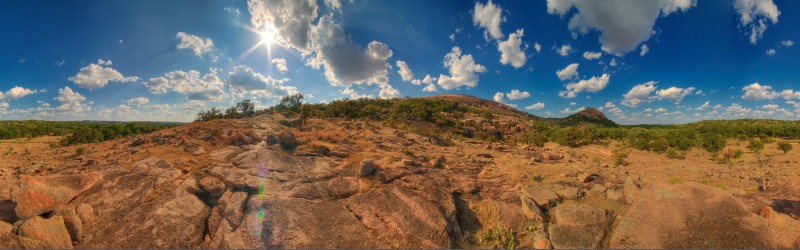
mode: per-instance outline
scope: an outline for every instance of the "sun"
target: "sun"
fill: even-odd
[[[277,36],[277,32],[275,29],[271,28],[265,28],[261,33],[261,42],[264,44],[271,45],[275,40]]]

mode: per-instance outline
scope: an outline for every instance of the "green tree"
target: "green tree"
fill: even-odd
[[[707,151],[715,155],[721,150],[725,147],[726,140],[721,134],[711,132],[707,132],[702,135],[702,141],[701,146]]]
[[[788,151],[792,150],[793,146],[788,142],[782,141],[783,142],[778,142],[777,145],[778,149],[783,151],[785,155]]]
[[[237,102],[236,108],[240,114],[244,117],[253,117],[255,114],[255,104],[250,99],[246,99],[242,101],[238,103]]]
[[[279,102],[275,107],[276,110],[283,113],[293,114],[298,112],[302,104],[302,100],[305,96],[301,93],[296,93],[298,94],[290,95],[286,96],[280,99]]]
[[[758,139],[751,139],[747,147],[753,151],[758,154],[759,153],[764,149],[765,144],[764,140]]]

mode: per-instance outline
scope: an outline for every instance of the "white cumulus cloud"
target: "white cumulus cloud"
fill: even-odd
[[[571,83],[566,86],[566,90],[558,92],[560,97],[570,99],[576,97],[578,93],[585,92],[597,92],[603,89],[607,86],[610,79],[610,74],[604,74],[599,77],[596,76],[589,79],[582,80],[575,83]]]
[[[509,100],[517,100],[526,98],[530,97],[530,93],[526,91],[520,91],[515,89],[513,90],[512,90],[508,93],[506,95]]]
[[[462,86],[471,87],[475,87],[479,80],[478,73],[482,73],[486,71],[485,67],[479,64],[476,64],[471,54],[462,54],[461,49],[455,45],[449,53],[445,55],[443,64],[447,68],[450,75],[440,75],[438,78],[438,85],[444,89],[447,90],[458,88]]]
[[[134,82],[139,80],[139,78],[135,76],[130,77],[126,77],[116,70],[110,67],[104,67],[98,64],[91,64],[79,70],[78,74],[72,77],[68,78],[68,80],[83,88],[92,89],[100,88],[111,82]],[[110,65],[111,61],[107,61],[98,60],[106,65]]]
[[[556,74],[558,78],[562,81],[568,80],[570,79],[577,78],[579,75],[578,70],[579,64],[577,63],[572,63],[567,66],[563,69],[557,71]]]
[[[474,8],[472,11],[472,18],[474,26],[479,26],[485,29],[484,34],[484,38],[488,41],[490,38],[495,39],[500,39],[504,37],[504,35],[501,30],[500,25],[505,19],[502,15],[503,10],[499,5],[493,4],[491,0],[489,0],[487,4],[476,3]]]
[[[545,104],[541,102],[539,102],[529,106],[524,107],[526,108],[524,109],[531,110],[539,110],[545,107]]]
[[[656,88],[654,80],[646,83],[636,85],[623,96],[623,100],[621,104],[628,107],[637,107],[641,103],[650,100],[650,95]]]
[[[777,23],[780,12],[772,0],[734,0],[733,5],[734,9],[739,16],[739,26],[744,28],[746,34],[749,35],[749,40],[751,44],[755,45],[762,37],[768,26],[767,22],[771,22],[773,25]]]
[[[587,51],[583,53],[583,55],[584,59],[589,60],[594,60],[599,59],[602,55],[602,53],[600,52],[593,52]]]
[[[600,34],[599,40],[602,45],[601,49],[607,53],[621,56],[636,49],[639,44],[648,40],[651,36],[656,19],[667,16],[678,11],[685,11],[695,6],[697,2],[693,0],[650,0],[644,1],[630,0],[589,1],[573,0],[547,0],[548,13],[563,16],[567,14],[573,7],[577,10],[568,23],[568,28],[576,38],[578,34],[585,35],[592,30],[597,30]]]
[[[524,29],[519,29],[515,32],[510,34],[507,40],[498,42],[498,50],[501,54],[500,62],[504,65],[511,65],[515,68],[519,68],[525,65],[527,58],[524,51],[529,47],[526,45],[523,46],[522,39],[521,39],[524,34]]]
[[[189,34],[182,32],[178,32],[176,36],[180,41],[180,42],[177,46],[178,49],[187,49],[192,50],[195,55],[199,57],[204,54],[209,53],[213,49],[214,45],[213,41],[209,38],[205,38],[194,35]]]

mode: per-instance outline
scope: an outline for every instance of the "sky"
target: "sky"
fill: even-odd
[[[725,1],[659,0],[438,1],[296,0],[170,0],[113,1],[97,0],[60,1],[7,1],[0,15],[0,119],[193,121],[198,112],[213,107],[228,107],[244,99],[254,100],[260,109],[275,104],[283,95],[303,93],[307,102],[322,103],[348,98],[395,98],[450,94],[466,94],[501,102],[540,117],[564,117],[585,107],[596,107],[619,124],[672,124],[714,119],[761,118],[796,120],[800,117],[800,52],[794,42],[800,40],[800,1],[744,0]]]

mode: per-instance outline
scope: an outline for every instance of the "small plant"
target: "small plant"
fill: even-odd
[[[682,178],[677,176],[673,176],[668,179],[668,183],[671,184],[682,184],[686,182],[686,180]]]
[[[510,228],[506,229],[500,226],[495,229],[489,228],[486,232],[485,236],[482,240],[483,242],[492,243],[494,248],[499,248],[514,249],[516,242],[514,231]]]
[[[685,159],[686,157],[686,152],[684,151],[680,151],[673,148],[669,148],[666,153],[667,153],[667,157],[670,159]]]
[[[546,178],[543,176],[538,174],[534,174],[536,175],[531,176],[531,180],[535,181],[536,182],[541,182]]]
[[[627,165],[628,151],[624,148],[618,148],[613,151],[613,156],[615,168],[621,165]]]
[[[82,147],[79,147],[75,149],[75,155],[80,156],[80,155],[84,155],[86,152],[86,148]]]
[[[791,150],[792,150],[793,146],[789,143],[784,141],[777,143],[777,148],[782,151],[786,154]]]
[[[26,156],[32,155],[31,154],[31,150],[30,152],[29,148],[25,148],[24,151],[23,155],[24,154]]]

